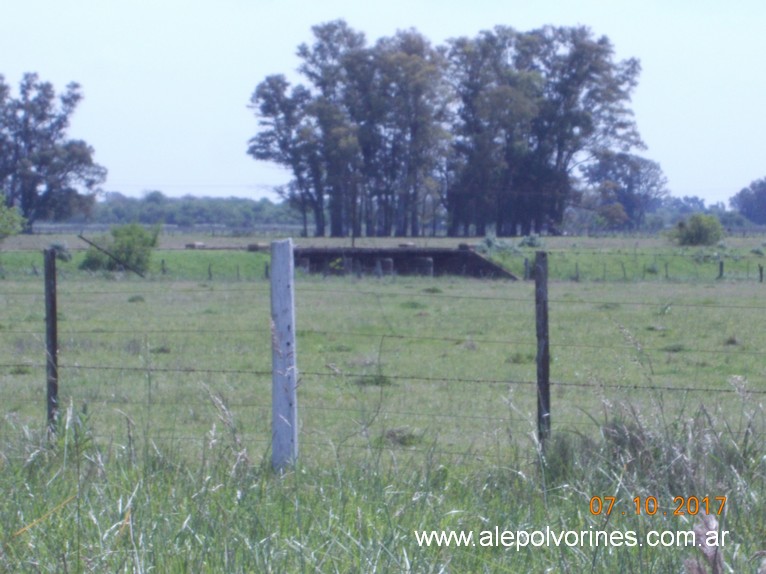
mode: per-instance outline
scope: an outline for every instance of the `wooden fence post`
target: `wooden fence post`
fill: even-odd
[[[272,333],[272,468],[279,473],[297,460],[298,449],[297,398],[297,375],[294,294],[294,260],[292,239],[271,242],[271,309]]]
[[[47,412],[48,428],[50,433],[55,433],[58,414],[58,359],[57,322],[56,268],[56,250],[47,248],[44,252],[44,274],[46,318],[46,367],[47,389]]]
[[[550,436],[551,431],[550,410],[550,346],[548,326],[548,293],[547,288],[548,266],[547,253],[539,250],[536,254],[534,268],[537,347],[537,387],[538,409],[538,438],[543,444]]]

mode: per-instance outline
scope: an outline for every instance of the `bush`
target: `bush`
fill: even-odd
[[[716,217],[711,215],[695,214],[685,221],[680,221],[673,233],[673,237],[681,245],[712,245],[720,241],[723,236],[723,229],[720,222]]]
[[[91,246],[87,252],[84,260],[80,266],[81,269],[114,271],[127,269],[143,273],[148,269],[151,253],[157,245],[160,228],[156,227],[149,231],[139,224],[130,224],[111,228],[111,237],[105,237],[96,242],[102,250]]]
[[[523,237],[519,243],[519,247],[542,248],[544,245],[543,240],[539,236],[533,234],[528,236]]]
[[[6,206],[3,198],[0,198],[0,241],[12,235],[14,235],[22,231],[25,221],[15,208]]]
[[[520,253],[516,247],[506,241],[499,239],[493,235],[487,235],[482,242],[477,245],[477,252],[484,254],[494,254],[498,253],[513,254],[518,254]]]

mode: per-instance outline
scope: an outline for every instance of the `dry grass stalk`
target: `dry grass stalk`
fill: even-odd
[[[718,545],[708,544],[708,533],[712,531],[718,531],[718,522],[714,516],[709,514],[703,514],[701,517],[701,522],[694,526],[694,531],[697,542],[697,546],[706,560],[710,568],[709,574],[724,574],[724,567],[723,552]],[[687,574],[708,574],[708,572],[700,563],[698,559],[688,559],[683,563]]]

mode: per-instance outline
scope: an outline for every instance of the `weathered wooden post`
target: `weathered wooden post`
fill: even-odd
[[[763,283],[764,275],[764,267],[762,264],[758,264],[759,272],[759,282],[762,283]]]
[[[551,431],[550,410],[550,346],[548,326],[548,292],[547,288],[548,266],[547,253],[539,250],[536,254],[534,269],[537,348],[537,387],[538,409],[538,438],[543,444],[550,436]]]
[[[50,433],[55,433],[58,414],[58,359],[57,324],[56,264],[56,250],[47,248],[44,252],[44,274],[46,318],[46,361],[47,395],[47,412],[48,428]]]
[[[724,275],[724,262],[725,261],[721,260],[719,262],[719,273],[717,279],[723,279]]]
[[[280,472],[297,461],[298,451],[297,396],[297,382],[298,378],[296,356],[295,316],[294,301],[294,264],[292,239],[271,242],[271,294],[272,350],[272,466],[274,470]]]

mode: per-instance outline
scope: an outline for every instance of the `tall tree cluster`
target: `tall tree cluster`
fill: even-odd
[[[742,215],[754,223],[761,225],[766,224],[766,177],[761,179],[754,181],[747,187],[742,189],[730,199],[730,205]]]
[[[105,180],[106,170],[93,161],[93,148],[82,140],[68,139],[67,132],[70,118],[82,98],[78,85],[74,83],[68,85],[65,92],[58,97],[51,83],[41,81],[36,74],[25,74],[20,84],[17,97],[13,97],[10,88],[0,75],[0,189],[3,193],[6,206],[16,208],[30,227],[36,220],[65,220],[77,213],[87,212],[92,205],[96,187]]]
[[[298,46],[302,82],[292,85],[284,75],[269,76],[256,86],[250,104],[259,122],[259,131],[249,142],[248,153],[257,160],[275,162],[290,169],[294,178],[279,192],[303,213],[305,231],[312,219],[316,235],[406,236],[435,232],[443,224],[450,235],[484,234],[491,229],[498,235],[527,234],[560,225],[566,208],[578,199],[580,174],[589,185],[602,186],[615,172],[622,178],[613,185],[621,185],[630,174],[630,185],[644,181],[629,169],[653,170],[657,164],[643,163],[630,151],[643,148],[629,105],[641,67],[635,59],[615,61],[613,47],[606,37],[596,38],[587,27],[546,27],[524,33],[505,26],[435,46],[416,30],[405,30],[371,44],[341,19],[313,27],[313,43]],[[640,218],[641,204],[631,208]],[[662,183],[647,177],[651,186]]]

